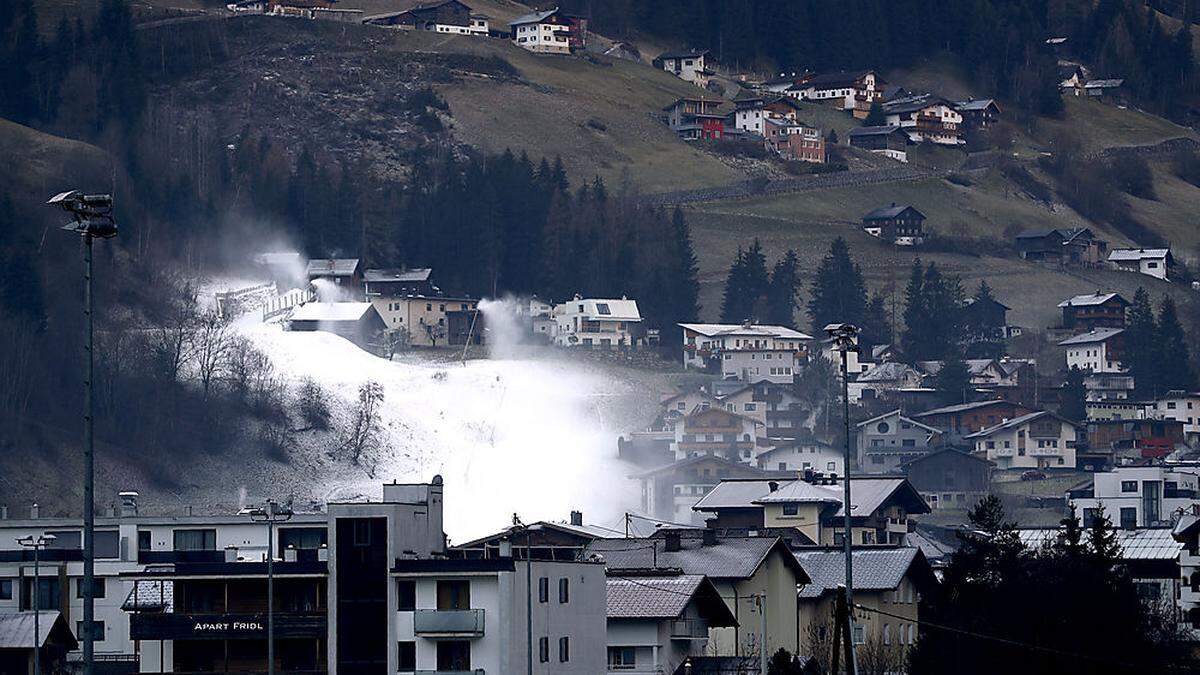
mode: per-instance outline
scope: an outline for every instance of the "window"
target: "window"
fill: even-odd
[[[541,637],[538,642],[539,656],[539,662],[544,663],[549,662],[549,646],[548,637]]]
[[[890,430],[890,425],[886,422],[881,422],[876,426],[877,433],[882,434],[887,434]]]
[[[352,546],[357,547],[369,547],[371,544],[371,522],[365,519],[358,519],[353,522]]]
[[[414,641],[400,641],[398,644],[398,671],[412,671],[416,670],[416,650]]]
[[[298,550],[315,550],[327,543],[327,529],[323,527],[294,527],[292,528],[284,528],[279,530],[279,542],[278,546],[280,550],[285,550],[290,546]]]
[[[120,542],[118,530],[102,530],[95,532],[94,546],[95,556],[96,559],[120,559]]]
[[[94,636],[94,641],[103,641],[105,636],[105,621],[94,620],[92,623],[92,631],[91,635]],[[81,621],[76,621],[76,633],[81,642],[84,637],[85,624]]]
[[[538,599],[539,603],[548,603],[549,593],[549,581],[547,577],[542,577],[538,579]]]
[[[569,578],[559,578],[559,604],[565,604],[569,602]]]
[[[150,531],[146,530],[139,530],[137,534],[138,548],[139,551],[149,551],[152,547],[152,535]]]
[[[796,516],[798,513],[798,505],[794,503],[787,503],[782,506],[782,512],[784,516]]]
[[[902,439],[902,447],[915,447],[915,439]]]
[[[559,662],[565,663],[570,661],[570,642],[569,637],[563,637],[559,638]]]
[[[1136,508],[1130,507],[1120,508],[1119,517],[1120,515],[1120,527],[1123,529],[1134,529],[1137,525],[1137,512]]]
[[[38,605],[40,609],[54,609],[60,607],[60,587],[58,578],[42,576],[38,580]],[[25,577],[23,581],[22,590],[20,598],[20,607],[22,611],[32,610],[33,592],[33,577]]]
[[[175,551],[216,551],[216,529],[195,529],[193,530],[175,530],[173,534],[173,547]]]
[[[470,609],[470,583],[466,580],[438,580],[437,585],[437,610],[463,610]]]
[[[414,580],[404,580],[402,579],[397,581],[397,599],[398,611],[411,611],[415,610],[416,600],[416,586]]]
[[[55,537],[55,540],[48,545],[47,548],[56,549],[82,549],[82,535],[81,531],[52,531],[46,533]]]
[[[1136,494],[1138,487],[1137,481],[1121,481],[1121,492],[1126,493],[1132,492]]]
[[[608,647],[608,670],[633,670],[636,666],[636,650],[632,647]]]
[[[438,641],[436,671],[471,671],[470,643],[466,641]]]
[[[0,578],[0,600],[11,600],[13,597],[13,579],[9,578]]]
[[[853,644],[860,645],[865,643],[865,631],[863,625],[856,623],[853,627]]]
[[[106,580],[101,577],[93,577],[93,598],[106,598]],[[85,587],[83,578],[76,579],[76,598],[84,598]]]
[[[885,623],[882,628],[882,637],[884,645],[891,645],[891,633],[889,624]]]
[[[606,303],[597,303],[596,307],[598,315],[606,316],[610,316],[611,314],[610,306]]]

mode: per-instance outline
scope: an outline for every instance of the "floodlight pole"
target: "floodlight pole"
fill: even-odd
[[[17,538],[16,542],[24,548],[32,548],[34,557],[34,574],[32,588],[31,606],[34,617],[34,675],[42,675],[40,663],[40,550],[46,547],[52,539],[45,535],[36,537],[30,536]]]
[[[93,236],[87,232],[83,233],[84,250],[84,303],[85,325],[84,434],[84,483],[83,582],[84,586],[83,601],[83,675],[92,675],[94,663],[94,546],[95,524],[94,501],[94,412],[93,389],[94,367],[94,324],[92,280],[93,274]]]
[[[274,675],[275,671],[274,610],[274,574],[273,567],[275,528],[277,523],[285,522],[291,519],[293,512],[289,506],[282,507],[273,499],[268,499],[262,507],[248,510],[243,512],[249,514],[253,520],[266,522],[268,531],[267,554],[267,619],[268,675]]]

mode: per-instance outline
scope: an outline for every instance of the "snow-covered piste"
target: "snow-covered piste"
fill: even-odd
[[[331,472],[327,486],[313,490],[330,501],[378,496],[381,481],[425,481],[439,473],[445,478],[445,530],[458,543],[507,527],[515,512],[525,521],[566,519],[570,510],[583,510],[588,522],[618,528],[625,510],[636,509],[640,500],[636,484],[627,477],[635,469],[616,458],[616,438],[631,427],[617,410],[627,406],[634,384],[562,356],[550,360],[484,359],[436,363],[414,350],[391,361],[369,354],[343,338],[325,332],[286,332],[276,323],[261,323],[246,315],[237,328],[272,358],[275,368],[293,390],[308,376],[335,398],[335,424],[344,423],[358,397],[359,386],[370,380],[383,385],[381,447],[359,466]],[[302,440],[298,453],[326,453],[337,440],[329,440],[320,447]]]

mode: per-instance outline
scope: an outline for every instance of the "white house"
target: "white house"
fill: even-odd
[[[824,101],[830,102],[840,109],[854,111],[858,115],[865,115],[873,102],[882,99],[882,80],[872,71],[838,72],[816,75],[788,88],[785,93],[799,100]]]
[[[509,24],[514,42],[519,46],[530,51],[542,53],[569,54],[572,49],[572,40],[576,31],[572,21],[556,8],[549,10],[534,12],[519,17]]]
[[[1092,373],[1124,373],[1125,369],[1121,361],[1122,355],[1123,329],[1111,328],[1098,328],[1059,342],[1059,346],[1066,347],[1066,364],[1068,369],[1075,368]]]
[[[802,439],[771,439],[772,446],[759,452],[756,458],[757,465],[764,470],[773,471],[803,472],[809,471],[846,476],[844,451],[818,439],[809,437]]]
[[[892,101],[882,105],[887,125],[901,127],[915,143],[927,141],[944,145],[959,145],[965,143],[962,133],[964,118],[957,108],[955,103],[942,98],[925,94]]]
[[[616,570],[607,580],[607,672],[613,675],[624,673],[674,673],[687,658],[706,654],[710,628],[725,628],[737,625],[737,620],[722,599],[716,586],[705,575],[677,572],[658,572],[651,574],[622,573]]]
[[[1169,392],[1149,405],[1147,411],[1147,416],[1156,419],[1164,419],[1180,421],[1184,424],[1184,432],[1189,441],[1194,440],[1196,436],[1200,434],[1200,392],[1188,392],[1176,390]]]
[[[1164,280],[1168,280],[1168,268],[1171,258],[1170,248],[1145,249],[1141,248],[1134,249],[1112,249],[1107,260],[1115,267],[1122,270],[1140,273],[1145,275]]]
[[[683,331],[683,367],[719,372],[722,378],[739,380],[751,383],[765,380],[780,383],[790,383],[807,356],[807,344],[814,338],[796,330],[782,326],[747,324],[679,324]]]
[[[554,306],[553,314],[556,325],[554,339],[556,345],[568,347],[607,348],[634,345],[636,329],[642,321],[636,301],[625,298],[617,299],[586,299],[576,296],[574,300]]]
[[[734,124],[735,128],[742,131],[764,135],[765,131],[764,124],[765,113],[764,109],[765,101],[761,96],[748,95],[750,96],[740,96],[734,100],[735,107],[734,116]]]
[[[1073,502],[1079,511],[1085,527],[1090,525],[1102,505],[1105,515],[1117,526],[1123,528],[1163,526],[1169,525],[1175,512],[1181,509],[1190,511],[1193,504],[1197,504],[1197,492],[1200,488],[1200,480],[1195,474],[1162,466],[1121,466],[1107,472],[1095,473],[1091,485],[1071,490],[1067,496],[1068,502]]]
[[[929,453],[940,441],[943,431],[903,415],[900,410],[895,410],[858,423],[856,428],[858,472],[870,474],[900,473],[902,464]]]
[[[998,469],[1035,469],[1058,468],[1074,469],[1076,465],[1076,453],[1077,429],[1073,423],[1048,411],[1040,411],[1009,420],[964,437],[964,441],[972,443],[976,454],[995,463]]]
[[[687,51],[667,52],[663,53],[653,60],[653,66],[673,74],[682,79],[703,88],[707,87],[710,77],[713,73],[706,68],[706,60],[709,54],[708,50],[685,50]]]

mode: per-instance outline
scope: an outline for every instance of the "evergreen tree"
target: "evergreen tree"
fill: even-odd
[[[903,317],[905,327],[901,341],[902,350],[912,359],[921,359],[927,351],[929,324],[930,315],[927,309],[924,286],[925,277],[922,264],[919,258],[911,265],[909,278],[904,292],[905,306]]]
[[[961,351],[955,346],[947,355],[935,377],[935,387],[944,405],[954,405],[971,401],[973,391],[969,369],[963,358]]]
[[[1059,409],[1059,414],[1063,417],[1074,422],[1081,422],[1087,419],[1086,404],[1087,392],[1084,382],[1084,374],[1082,370],[1073,366],[1067,373],[1066,380],[1062,388]]]
[[[1174,300],[1165,294],[1161,302],[1157,324],[1156,341],[1159,346],[1157,384],[1161,391],[1181,390],[1190,391],[1195,387],[1195,378],[1190,359],[1190,352],[1185,333],[1179,321]]]
[[[1149,294],[1144,288],[1139,287],[1135,293],[1132,304],[1129,309],[1127,326],[1123,335],[1124,339],[1123,365],[1134,379],[1135,395],[1142,400],[1153,400],[1161,390],[1158,367],[1160,348],[1157,338],[1157,325]]]
[[[814,335],[824,335],[824,326],[834,323],[848,323],[861,326],[865,319],[867,299],[866,287],[861,270],[851,257],[845,241],[839,237],[832,242],[829,253],[819,263],[813,283],[807,309]]]
[[[873,126],[881,126],[886,125],[886,115],[879,101],[872,101],[868,114],[862,121],[862,126],[866,127]]]
[[[887,299],[881,294],[877,293],[872,295],[866,307],[860,327],[859,343],[860,351],[869,354],[869,350],[875,346],[891,344],[893,340],[891,323],[887,306]]]
[[[777,261],[772,271],[767,294],[767,306],[766,323],[791,327],[795,320],[795,310],[797,306],[796,295],[799,284],[799,263],[797,253],[790,249]]]
[[[741,323],[747,320],[749,311],[745,298],[748,291],[748,285],[746,275],[745,251],[739,246],[737,251],[728,271],[724,288],[721,313],[721,322],[726,323]]]

